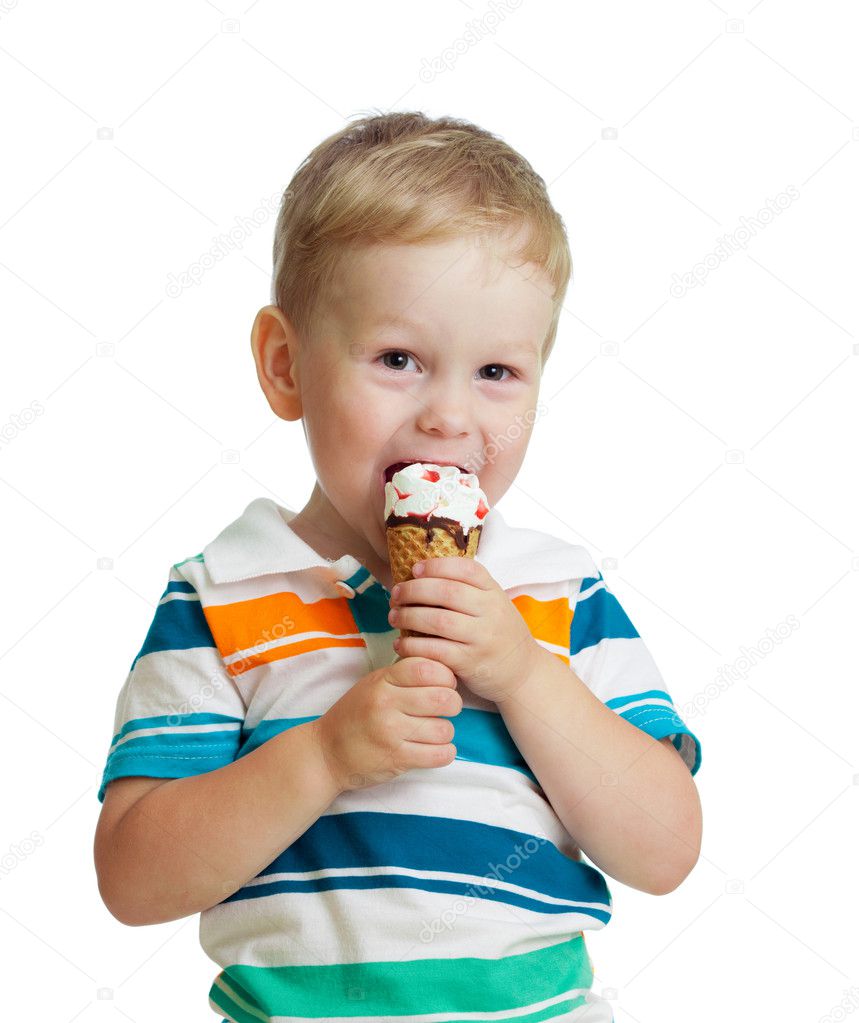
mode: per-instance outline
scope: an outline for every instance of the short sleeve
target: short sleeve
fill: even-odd
[[[98,794],[99,801],[103,803],[106,785],[114,779],[134,775],[167,778],[187,777],[211,771],[235,761],[238,753],[245,714],[244,702],[216,646],[197,592],[178,566],[173,566],[142,646],[117,697],[113,734]]]
[[[669,736],[694,776],[701,764],[701,744],[678,714],[654,660],[617,598],[607,587],[601,573],[572,582],[570,598],[573,614],[570,630],[570,668],[609,708],[656,739]]]

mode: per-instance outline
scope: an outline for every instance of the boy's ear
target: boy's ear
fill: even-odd
[[[302,418],[302,405],[298,384],[297,361],[299,339],[289,320],[277,305],[267,305],[259,310],[254,321],[251,334],[251,344],[259,382],[274,413],[283,420],[292,421]]]

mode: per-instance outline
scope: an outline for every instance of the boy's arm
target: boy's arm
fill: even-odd
[[[604,872],[630,886],[652,894],[666,894],[678,886],[695,865],[701,848],[702,814],[697,789],[688,767],[680,756],[605,705],[563,661],[541,646],[534,672],[512,697],[497,704],[510,734],[539,781],[564,826],[580,848]]]
[[[287,729],[228,765],[193,777],[175,778],[154,787],[123,813],[109,815],[113,826],[97,829],[94,850],[99,889],[106,906],[119,921],[132,926],[166,922],[194,914],[218,904],[251,880],[312,825],[341,792],[328,769],[314,720]]]

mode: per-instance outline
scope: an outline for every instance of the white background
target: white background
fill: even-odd
[[[617,1023],[840,1019],[859,1005],[856,856],[857,781],[855,636],[859,566],[856,470],[859,111],[855,5],[768,0],[585,4],[444,1],[436,4],[112,3],[0,2],[0,279],[4,360],[0,383],[3,592],[0,701],[4,723],[0,927],[5,1017],[57,1021],[214,1021],[205,996],[217,970],[197,946],[197,917],[154,927],[125,928],[100,903],[92,861],[98,784],[111,736],[116,696],[147,629],[171,564],[195,554],[258,495],[300,509],[313,485],[301,424],[275,420],[256,381],[248,337],[256,310],[268,302],[274,215],[280,194],[309,149],[353,118],[375,110],[414,109],[469,118],[517,147],[544,178],[569,231],[575,272],[540,395],[548,411],[538,421],[525,466],[501,505],[508,522],[546,530],[587,547],[653,653],[677,706],[701,741],[704,839],[699,865],[673,894],[655,898],[611,881],[615,913],[606,930],[586,936],[600,992],[613,1000]],[[197,283],[171,288],[188,271]]]

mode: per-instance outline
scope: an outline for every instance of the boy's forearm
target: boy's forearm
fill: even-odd
[[[497,704],[509,732],[573,840],[603,872],[632,887],[658,895],[672,890],[685,878],[698,859],[701,836],[701,807],[695,783],[683,761],[670,749],[618,715],[594,695],[572,670],[546,649],[541,647],[534,672],[512,697]]]
[[[117,825],[108,887],[115,896],[109,900],[112,913],[130,926],[160,923],[185,917],[216,905],[257,875],[320,817],[340,792],[324,761],[314,722],[306,722],[278,734],[253,751],[225,767],[193,777],[174,779],[157,787],[136,802]]]

